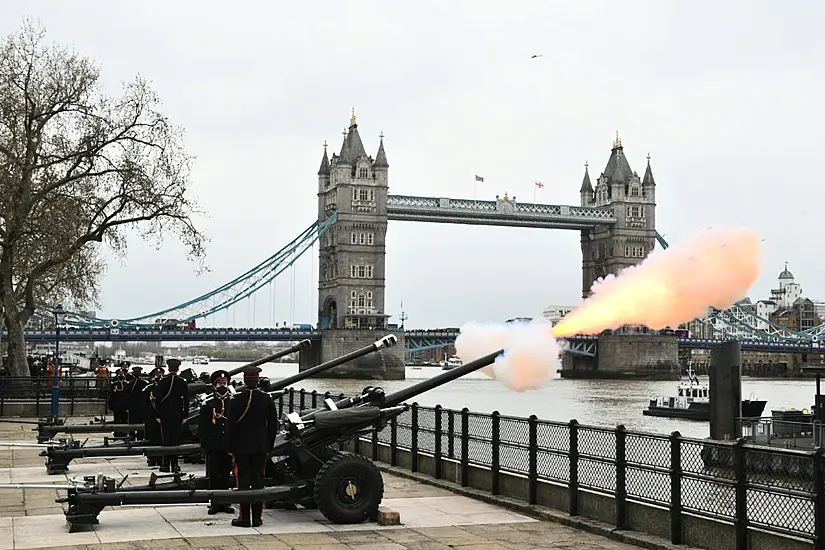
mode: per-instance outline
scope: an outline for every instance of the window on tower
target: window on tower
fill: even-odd
[[[367,179],[369,176],[369,172],[368,168],[363,168],[363,167],[359,169],[359,178],[363,179]]]
[[[374,270],[372,265],[351,265],[351,270],[350,274],[351,278],[364,278],[369,279],[373,278],[373,274]]]
[[[635,186],[634,186],[632,187],[631,188],[631,197],[638,197],[639,195],[639,188]]]

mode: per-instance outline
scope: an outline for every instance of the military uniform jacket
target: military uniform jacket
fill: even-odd
[[[147,381],[141,378],[136,377],[127,383],[128,399],[129,403],[127,407],[131,410],[144,410],[144,401],[145,397],[143,394],[143,390],[147,387],[148,383]]]
[[[157,383],[157,388],[155,391],[155,404],[157,417],[162,419],[164,417],[186,417],[188,406],[188,390],[186,382],[177,375],[167,375]]]
[[[141,392],[141,399],[142,409],[144,412],[144,417],[148,419],[152,418],[156,418],[157,392],[157,384],[154,382],[149,382],[143,389]]]
[[[115,378],[112,382],[107,403],[109,409],[113,411],[118,410],[124,410],[128,408],[129,404],[129,396],[127,382],[128,381]]]
[[[199,436],[201,448],[208,451],[226,451],[227,447],[227,410],[230,403],[229,397],[222,398],[214,396],[203,404],[200,410],[199,419]]]
[[[228,406],[227,422],[228,434],[228,449],[230,453],[243,455],[258,454],[264,454],[272,449],[278,430],[278,419],[276,406],[269,395],[257,389],[252,390],[246,389],[232,398]]]

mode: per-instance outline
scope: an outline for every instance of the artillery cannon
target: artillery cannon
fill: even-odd
[[[43,443],[53,439],[56,434],[98,434],[115,432],[136,433],[143,434],[145,429],[143,424],[109,424],[104,418],[87,424],[77,425],[66,424],[60,419],[59,423],[53,423],[42,420],[38,422],[38,442]],[[311,346],[311,340],[303,340],[294,345],[228,371],[230,377],[242,373],[245,369],[262,365],[290,354],[307,349]],[[197,380],[193,380],[186,385],[192,402],[198,405],[202,404],[204,396],[209,397],[212,390],[211,386]],[[193,441],[192,433],[188,426],[188,422],[197,417],[197,411],[184,420],[184,426],[182,435],[185,442]]]
[[[144,442],[86,447],[79,445],[77,441],[66,440],[48,445],[40,455],[46,457],[46,470],[49,475],[67,472],[70,461],[79,458],[109,458],[131,456],[140,456],[155,457],[175,454],[186,457],[193,457],[201,454],[197,431],[198,413],[194,412],[186,420],[185,429],[190,433],[189,442],[174,447],[152,446]],[[268,394],[273,398],[282,396],[284,389],[298,382],[365,355],[394,346],[397,342],[397,336],[388,335],[374,343],[291,376],[270,384]],[[243,369],[257,366],[269,360],[273,356],[269,356],[230,371],[238,375]],[[306,340],[298,345],[308,346],[310,341]],[[0,441],[0,447],[5,445]]]
[[[113,488],[113,482],[69,489],[66,501],[69,505],[65,513],[70,532],[97,524],[100,511],[107,506],[142,504],[189,504],[207,502],[235,503],[265,501],[268,506],[317,508],[327,519],[338,524],[360,523],[375,515],[383,498],[383,478],[377,467],[369,460],[359,455],[334,450],[331,446],[384,428],[391,419],[407,409],[406,400],[492,364],[503,351],[498,351],[392,394],[386,394],[379,388],[367,387],[361,396],[337,401],[325,400],[325,407],[314,410],[289,413],[283,419],[283,429],[279,434],[269,455],[265,489],[212,491],[204,490],[206,479],[192,476],[185,481],[178,474],[173,482],[160,485],[119,489]]]

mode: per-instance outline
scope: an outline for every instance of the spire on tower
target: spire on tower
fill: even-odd
[[[327,151],[327,143],[325,139],[323,146],[324,150],[323,155],[320,167],[318,173],[319,176],[328,176],[330,173],[330,165],[328,156]]]
[[[350,127],[358,125],[357,124],[355,112],[355,109],[353,106],[352,110],[350,122]]]
[[[650,163],[651,156],[648,152],[647,159],[647,166],[643,178],[642,182],[644,186],[655,186],[655,182]]]
[[[379,135],[380,141],[379,147],[374,164],[375,168],[388,168],[388,163],[383,143],[383,139],[384,137],[383,132]]]
[[[589,163],[585,161],[585,173],[580,190],[580,193],[589,193],[591,196],[593,193],[593,189],[591,181],[589,175]]]
[[[616,134],[616,136],[613,143],[613,149],[622,148],[622,142],[619,136],[619,133],[617,129]]]

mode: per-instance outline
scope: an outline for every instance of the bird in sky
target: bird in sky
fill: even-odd
[[[542,57],[544,55],[542,54],[533,54],[531,57],[531,59],[538,58],[538,57]]]

